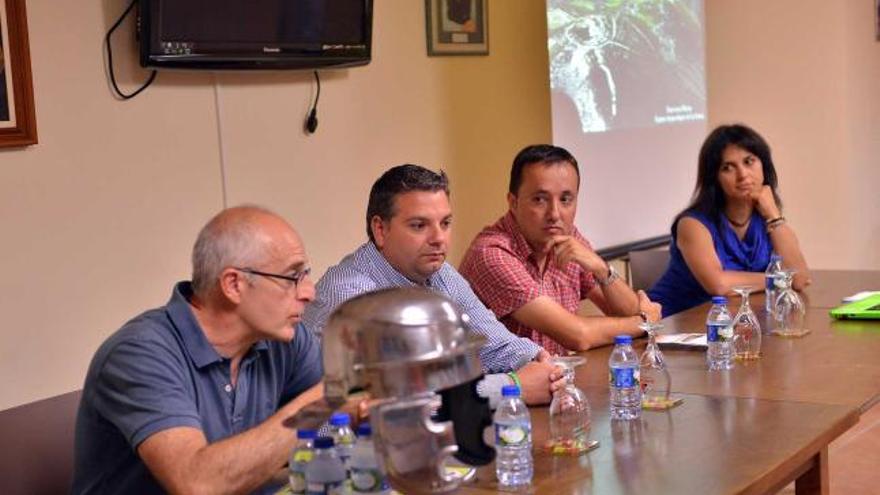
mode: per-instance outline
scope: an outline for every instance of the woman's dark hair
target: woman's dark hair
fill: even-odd
[[[410,164],[404,164],[392,168],[385,172],[372,186],[369,197],[366,215],[366,230],[370,241],[375,242],[371,227],[371,221],[373,217],[378,216],[384,221],[389,221],[394,215],[394,201],[397,195],[412,191],[425,191],[430,192],[443,191],[449,196],[449,185],[447,175],[442,171],[436,173],[421,166]]]
[[[522,149],[515,157],[511,168],[509,184],[509,192],[516,195],[521,184],[523,171],[526,166],[535,163],[541,163],[548,165],[567,162],[573,166],[576,172],[579,184],[580,180],[579,168],[577,161],[572,154],[563,148],[547,144],[537,144],[528,146]]]
[[[732,145],[743,149],[757,156],[762,164],[764,184],[771,187],[776,202],[781,209],[781,200],[777,191],[778,181],[769,146],[765,140],[755,131],[749,127],[741,124],[719,126],[708,135],[701,148],[699,156],[697,181],[691,202],[673,221],[673,229],[680,218],[689,212],[699,212],[704,214],[716,223],[720,223],[722,213],[726,205],[726,198],[718,182],[718,172],[722,165],[723,150]]]

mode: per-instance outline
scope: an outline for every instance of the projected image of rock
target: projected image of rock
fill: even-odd
[[[548,30],[551,86],[555,98],[562,97],[569,100],[584,133],[600,132],[616,129],[644,127],[705,119],[705,92],[702,0],[548,0]]]

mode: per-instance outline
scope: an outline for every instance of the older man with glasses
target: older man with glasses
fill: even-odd
[[[125,324],[99,347],[88,370],[76,425],[74,493],[237,493],[276,490],[289,452],[295,441],[294,432],[282,426],[282,421],[321,395],[322,365],[318,340],[299,323],[306,304],[315,297],[303,244],[294,229],[280,217],[260,207],[246,206],[224,210],[207,223],[197,238],[192,254],[193,282],[178,282],[167,305],[144,313]]]

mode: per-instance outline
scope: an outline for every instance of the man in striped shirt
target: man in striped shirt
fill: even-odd
[[[371,190],[366,218],[368,241],[327,271],[317,284],[315,301],[309,305],[304,316],[305,325],[319,335],[333,310],[348,299],[367,292],[390,287],[423,287],[438,291],[453,300],[470,318],[472,329],[487,339],[480,356],[487,377],[478,384],[478,393],[494,404],[503,385],[520,382],[524,398],[528,404],[549,403],[552,390],[563,384],[561,373],[549,361],[550,355],[533,341],[512,335],[480,301],[468,284],[445,260],[451,237],[451,211],[447,176],[442,172],[438,174],[419,166],[406,164],[390,169],[375,182]]]

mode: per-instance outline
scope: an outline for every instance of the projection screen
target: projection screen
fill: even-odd
[[[703,0],[548,0],[547,11],[553,141],[573,153],[582,167],[576,224],[597,249],[637,242],[645,239],[668,234],[671,220],[687,203],[693,190],[699,147],[706,133],[706,101]]]

